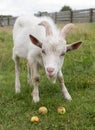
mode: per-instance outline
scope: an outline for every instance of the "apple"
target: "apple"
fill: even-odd
[[[37,116],[33,116],[32,118],[31,116],[31,122],[35,123],[39,123],[39,118]]]
[[[45,113],[46,115],[48,111],[46,107],[45,106],[41,106],[43,107],[40,107],[38,111],[39,113],[44,115]]]
[[[65,114],[66,110],[65,107],[61,106],[60,105],[57,109],[57,112],[60,114]]]

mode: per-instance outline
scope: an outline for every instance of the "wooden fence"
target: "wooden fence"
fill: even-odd
[[[35,14],[35,15],[39,17],[42,16],[48,16],[52,17],[55,22],[55,23],[60,22],[64,22],[71,23],[69,22],[76,23],[84,23],[88,22],[86,23],[91,22],[95,22],[95,9],[83,9],[85,10],[80,10],[66,11],[61,12],[49,13],[43,12],[45,13]],[[13,26],[16,19],[16,17],[0,17],[0,26]]]
[[[66,11],[60,12],[56,13],[58,12],[54,13],[45,13],[47,12],[43,13],[40,13],[40,16],[49,16],[53,18],[55,22],[55,23],[60,22],[66,22],[71,23],[69,22],[77,23],[77,22],[81,23],[85,22],[83,23],[88,22],[95,22],[95,9],[83,9],[85,10],[80,10]]]
[[[1,15],[0,20],[0,26],[3,26],[1,27],[6,26],[13,26],[16,19],[16,17],[2,17]]]

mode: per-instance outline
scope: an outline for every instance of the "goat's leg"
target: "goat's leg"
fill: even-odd
[[[27,69],[28,73],[27,77],[28,81],[28,83],[31,87],[32,82],[31,84],[32,80],[31,82],[31,72],[28,62],[27,65]]]
[[[37,65],[35,61],[32,65],[31,63],[30,69],[31,71],[31,75],[33,86],[34,88],[32,93],[33,99],[33,101],[36,102],[34,103],[39,102],[39,88],[38,90],[39,82],[39,75]]]
[[[62,72],[60,71],[58,74],[58,79],[60,83],[62,88],[62,92],[65,98],[66,99],[70,101],[72,100],[72,99],[64,83],[64,80]]]
[[[15,63],[15,91],[16,93],[20,93],[20,82],[19,78],[20,72],[19,63],[19,59],[16,55],[14,58],[13,56],[13,59]]]

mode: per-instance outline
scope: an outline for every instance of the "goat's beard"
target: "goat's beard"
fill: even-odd
[[[50,81],[55,84],[56,82],[56,80],[57,76],[51,77],[47,76]]]

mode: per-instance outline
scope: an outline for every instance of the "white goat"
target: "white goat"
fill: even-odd
[[[82,42],[80,41],[76,42],[72,44],[66,45],[66,36],[68,32],[72,29],[74,25],[73,24],[69,24],[65,25],[61,31],[59,31],[52,20],[48,17],[40,17],[40,18],[33,16],[22,16],[17,19],[14,26],[13,33],[14,46],[13,51],[13,59],[15,63],[15,88],[16,93],[19,93],[20,91],[19,69],[19,58],[24,58],[27,60],[28,66],[28,80],[30,84],[32,79],[32,82],[34,87],[32,95],[33,96],[33,100],[34,102],[38,102],[39,100],[39,92],[38,88],[39,82],[39,75],[38,71],[39,65],[43,66],[45,69],[46,74],[48,78],[54,82],[56,81],[56,78],[58,78],[62,88],[62,92],[64,96],[67,100],[71,100],[71,97],[67,90],[65,86],[64,81],[63,75],[61,70],[66,52],[76,49],[80,46]]]

